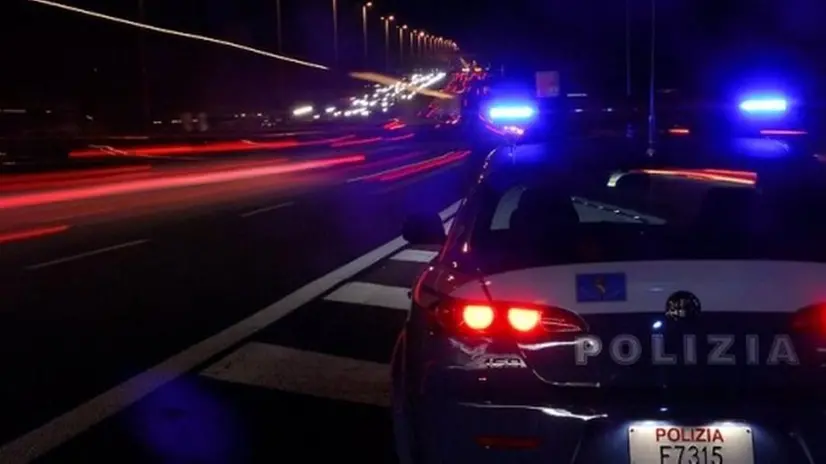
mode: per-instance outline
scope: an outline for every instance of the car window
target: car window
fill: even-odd
[[[571,196],[566,198],[570,202],[570,206],[577,214],[578,222],[583,223],[607,222],[628,223],[639,223],[640,213],[627,209],[619,209],[612,205],[576,196]],[[511,220],[515,212],[519,209],[521,201],[527,189],[523,184],[509,189],[502,195],[497,204],[490,223],[490,230],[496,231],[511,229]],[[647,221],[655,223],[663,223],[664,219],[646,215]],[[553,215],[554,210],[547,213]]]
[[[461,243],[468,243],[473,255],[489,272],[500,267],[605,261],[663,260],[676,259],[745,259],[820,260],[824,253],[812,251],[813,242],[822,238],[801,235],[796,232],[812,230],[798,219],[788,219],[787,207],[764,201],[756,188],[710,182],[695,182],[697,187],[691,194],[677,194],[663,189],[656,195],[637,189],[622,191],[604,185],[603,189],[594,189],[592,185],[563,184],[541,179],[500,184],[493,180],[478,190],[472,197],[473,208]]]

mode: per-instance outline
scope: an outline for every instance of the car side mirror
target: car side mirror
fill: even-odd
[[[411,244],[416,245],[441,245],[445,242],[447,237],[444,226],[440,216],[436,213],[423,213],[412,215],[407,217],[402,228],[402,237]]]

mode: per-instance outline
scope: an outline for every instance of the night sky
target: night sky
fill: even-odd
[[[567,59],[588,53],[588,60],[610,62],[624,39],[624,0],[377,0],[371,23],[374,39],[381,44],[381,25],[377,18],[379,14],[392,13],[412,27],[422,28],[456,40],[466,49],[497,59],[509,56]],[[816,45],[825,41],[826,8],[822,8],[822,0],[657,0],[660,40],[662,56],[697,59],[721,49],[767,46],[791,49]],[[148,21],[191,31],[218,34],[262,46],[270,46],[274,40],[275,0],[144,0]],[[329,42],[331,0],[282,0],[285,22],[285,34],[294,53],[323,55],[323,45]],[[360,37],[360,1],[339,0],[339,14],[344,41],[357,41]],[[74,5],[131,17],[136,16],[138,0],[62,0]],[[629,0],[632,12],[632,37],[644,53],[642,44],[648,37],[650,0]]]
[[[370,14],[370,61],[365,67],[382,67],[384,38],[379,15],[394,14],[402,23],[457,41],[464,51],[484,61],[515,70],[561,69],[564,80],[584,89],[597,89],[620,93],[624,91],[626,0],[378,0]],[[814,88],[826,79],[824,55],[826,40],[826,8],[822,8],[822,0],[657,0],[656,66],[659,86],[710,89],[752,73],[785,73]],[[19,0],[20,17],[2,14],[6,24],[0,33],[19,46],[5,51],[13,62],[30,62],[26,69],[61,62],[63,68],[78,68],[79,82],[86,78],[85,72],[90,66],[100,73],[113,68],[112,59],[120,60],[116,73],[123,75],[122,67],[134,61],[134,34],[121,26],[97,25],[87,19],[71,18],[71,13]],[[276,0],[143,0],[147,23],[228,40],[276,52]],[[282,0],[284,54],[326,64],[333,63],[331,0]],[[629,0],[632,74],[635,88],[644,89],[649,75],[651,0]],[[363,68],[360,1],[339,0],[340,68]],[[131,19],[139,19],[139,0],[59,0],[76,6]],[[219,68],[245,66],[222,55],[197,68],[199,73],[210,76],[220,74]],[[169,69],[186,61],[186,55],[169,60],[158,55],[150,58],[163,61]],[[153,46],[163,48],[172,39],[154,37]],[[390,32],[395,54],[397,33]],[[36,62],[32,57],[49,56]]]

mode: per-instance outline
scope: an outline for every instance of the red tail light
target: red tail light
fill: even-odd
[[[519,332],[529,332],[536,329],[540,326],[542,312],[536,309],[514,308],[509,308],[507,314],[507,318],[511,328]]]
[[[491,307],[482,305],[466,305],[462,311],[462,320],[467,327],[473,330],[483,331],[489,329],[493,324],[495,317],[494,311]]]
[[[588,329],[582,320],[575,314],[563,309],[551,307],[527,307],[523,305],[490,304],[452,301],[448,303],[444,302],[433,309],[434,321],[442,328],[451,332],[471,335],[475,334],[496,335],[508,334],[519,335],[584,332]]]

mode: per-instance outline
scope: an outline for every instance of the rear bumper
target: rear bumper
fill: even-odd
[[[759,407],[750,414],[722,418],[711,411],[701,413],[696,409],[689,415],[667,409],[648,410],[629,408],[617,408],[609,414],[571,410],[551,405],[539,405],[479,403],[462,403],[425,398],[411,415],[422,461],[427,463],[468,462],[484,463],[520,462],[589,464],[594,463],[630,464],[629,445],[629,428],[640,425],[702,425],[731,424],[749,427],[753,435],[754,464],[826,462],[826,422],[822,413],[815,414],[796,411],[758,411]]]
[[[430,370],[419,390],[408,397],[404,409],[404,420],[420,459],[406,462],[440,463],[445,462],[520,462],[588,464],[594,463],[631,464],[629,429],[640,426],[697,427],[734,425],[750,428],[755,464],[780,463],[826,463],[826,408],[822,398],[770,398],[764,395],[738,396],[734,391],[725,391],[715,395],[658,395],[643,391],[582,391],[569,395],[550,389],[527,370],[515,370],[481,372]]]

